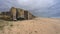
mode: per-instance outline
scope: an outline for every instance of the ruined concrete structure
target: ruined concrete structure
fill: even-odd
[[[36,17],[29,12],[29,11],[18,8],[12,7],[9,12],[2,12],[3,16],[6,16],[3,18],[8,19],[9,18],[11,20],[15,20],[22,19],[27,20],[35,18]],[[9,17],[6,17],[7,16]]]

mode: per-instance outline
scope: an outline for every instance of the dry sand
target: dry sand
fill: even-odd
[[[56,19],[48,18],[36,18],[32,20],[17,21],[13,22],[15,21],[11,22],[10,21],[8,25],[3,24],[5,25],[4,26],[2,30],[0,30],[0,34],[60,34],[60,19]],[[0,25],[0,27],[1,27],[1,26]]]

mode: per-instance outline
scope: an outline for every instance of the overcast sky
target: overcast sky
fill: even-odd
[[[60,0],[0,0],[0,11],[8,11],[13,5],[13,7],[22,8],[28,10],[33,14],[37,16],[50,17],[60,17]]]

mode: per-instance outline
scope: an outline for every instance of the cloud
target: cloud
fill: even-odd
[[[17,0],[18,4],[23,6],[28,7],[26,8],[32,10],[35,9],[45,8],[49,7],[54,4],[54,0]]]
[[[60,12],[60,0],[0,0],[0,11],[5,11],[9,10],[12,6],[20,8],[26,9],[30,11],[35,15],[37,16],[50,17],[60,17],[58,14],[60,14],[59,10]]]

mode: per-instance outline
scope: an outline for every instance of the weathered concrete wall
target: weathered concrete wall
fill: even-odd
[[[36,17],[29,12],[30,11],[25,10],[24,13],[25,20],[26,18],[27,20],[35,18]]]
[[[28,20],[31,19],[35,18],[34,14],[33,16],[28,10]]]
[[[28,11],[24,11],[24,19],[28,19]]]
[[[28,19],[32,19],[33,17],[31,13],[29,11],[28,13]]]
[[[18,15],[18,19],[19,17],[24,18],[24,10],[20,9],[17,9]]]
[[[11,10],[11,14],[12,20],[17,20],[16,17],[16,8],[12,7]]]

